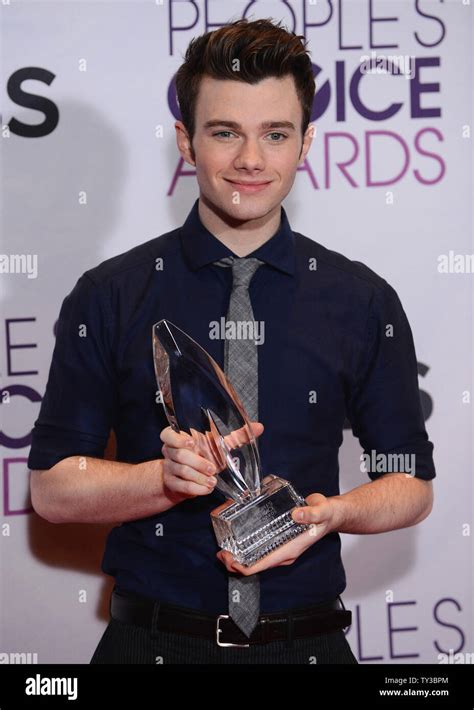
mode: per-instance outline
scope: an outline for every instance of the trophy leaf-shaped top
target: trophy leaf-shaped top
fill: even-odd
[[[164,410],[170,426],[176,431],[185,431],[195,440],[195,449],[200,455],[213,461],[217,469],[217,487],[225,496],[240,501],[260,495],[260,459],[257,445],[249,419],[239,397],[230,381],[209,353],[186,333],[168,320],[163,319],[153,325],[153,351],[156,379],[162,395]]]

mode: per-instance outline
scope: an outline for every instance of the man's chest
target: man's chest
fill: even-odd
[[[252,293],[253,322],[234,322],[227,319],[229,293],[224,289],[212,289],[204,284],[195,283],[192,288],[176,283],[173,288],[164,289],[144,301],[127,320],[120,334],[117,363],[117,370],[120,393],[121,416],[134,419],[151,419],[166,426],[154,370],[152,340],[152,326],[164,317],[186,332],[223,368],[225,340],[235,338],[253,338],[257,344],[258,362],[258,400],[259,418],[274,435],[296,438],[316,437],[321,442],[340,431],[345,418],[345,398],[348,392],[355,344],[351,341],[348,309],[318,298],[318,294],[299,288],[271,288],[265,283]]]

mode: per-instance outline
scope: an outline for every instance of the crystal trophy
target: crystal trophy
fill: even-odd
[[[275,475],[268,475],[261,480],[261,466],[258,448],[249,419],[237,394],[228,378],[211,356],[187,334],[168,320],[162,319],[153,326],[153,356],[156,377],[167,419],[172,429],[179,433],[183,431],[190,435],[195,443],[194,451],[215,464],[217,481],[216,487],[227,499],[211,512],[211,520],[219,547],[230,552],[242,564],[248,566],[308,529],[310,525],[295,522],[291,516],[293,508],[308,505],[288,481]]]

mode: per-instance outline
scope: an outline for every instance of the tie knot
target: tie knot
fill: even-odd
[[[250,282],[255,272],[264,262],[254,257],[242,257],[238,258],[234,257],[226,257],[214,263],[220,266],[232,266],[233,282],[233,288],[240,287],[248,288]]]

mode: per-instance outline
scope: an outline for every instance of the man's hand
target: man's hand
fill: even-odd
[[[174,505],[189,498],[208,494],[214,490],[217,480],[215,475],[218,471],[214,459],[201,455],[207,452],[209,457],[213,456],[205,437],[197,434],[195,440],[185,432],[177,433],[169,426],[162,430],[160,437],[163,442],[162,452],[164,457],[163,466],[163,481],[164,493]],[[247,439],[246,433],[239,430],[225,437],[227,443],[231,446],[235,446]],[[251,422],[254,436],[258,437],[262,434],[264,427],[260,422]]]
[[[329,532],[337,528],[338,508],[336,499],[332,497],[326,497],[319,493],[309,495],[306,499],[308,506],[296,508],[292,511],[292,516],[295,521],[310,524],[310,528],[295,538],[264,557],[258,562],[250,566],[245,566],[238,563],[230,552],[222,550],[217,553],[217,557],[223,562],[229,572],[238,572],[243,575],[248,576],[276,566],[292,564],[303,552]],[[303,517],[299,518],[301,513]]]
[[[432,481],[420,479],[405,473],[387,473],[376,480],[361,485],[344,494],[328,497],[318,493],[310,495],[305,499],[309,506],[292,510],[292,517],[300,523],[299,513],[303,513],[302,523],[310,523],[311,528],[249,567],[245,567],[236,562],[231,554],[225,551],[218,552],[217,556],[231,572],[238,572],[247,576],[275,566],[292,564],[306,549],[327,534],[334,531],[355,534],[363,534],[384,532],[418,524],[431,512],[433,501]]]

